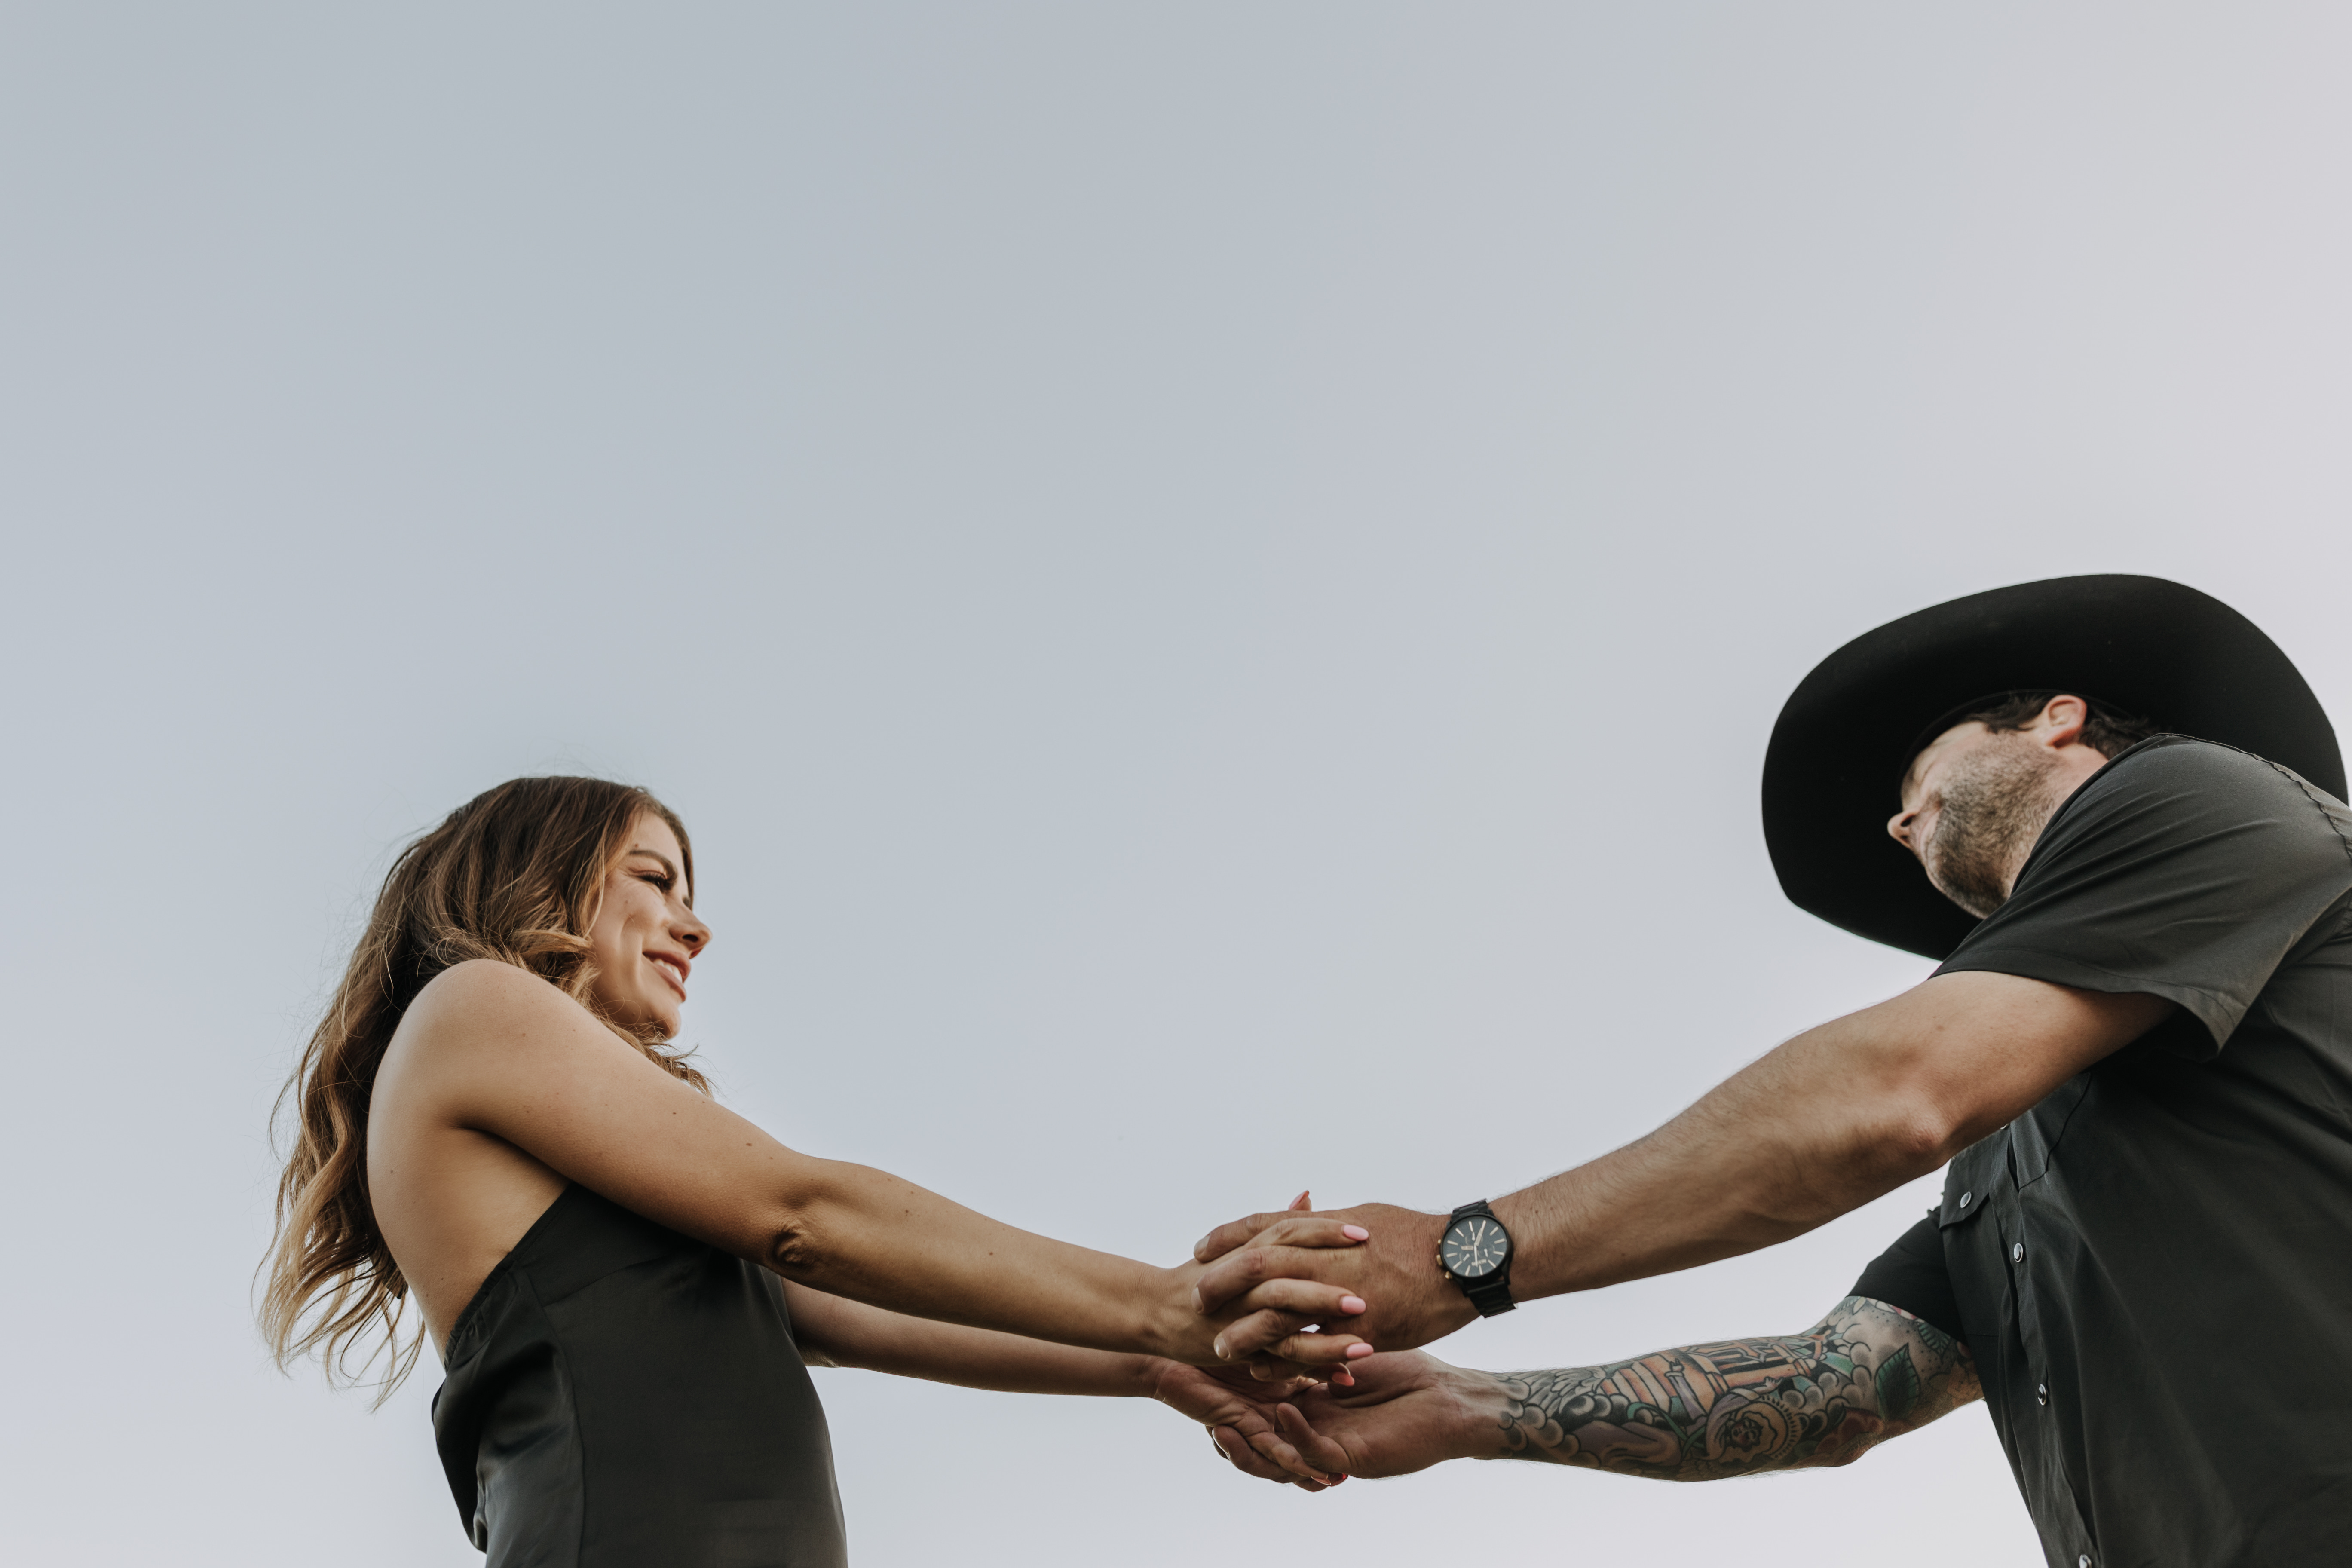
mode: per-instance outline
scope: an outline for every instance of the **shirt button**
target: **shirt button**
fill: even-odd
[[[2023,1251],[2022,1243],[2017,1243],[2012,1245],[2011,1255],[2011,1262],[2021,1261]]]
[[[1966,1192],[1961,1196],[1958,1202],[1958,1206],[1963,1209],[1967,1208],[1972,1201],[1972,1192]]]
[[[2046,1384],[2037,1384],[2037,1402],[2042,1405],[2047,1406],[2048,1402],[2048,1393]]]

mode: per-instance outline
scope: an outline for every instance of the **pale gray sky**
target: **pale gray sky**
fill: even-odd
[[[2352,485],[2352,108],[2340,6],[1374,4],[1267,6],[12,5],[0,25],[0,514],[7,524],[9,1091],[0,1098],[0,1322],[14,1348],[0,1431],[0,1557],[46,1565],[470,1563],[427,1431],[430,1365],[384,1410],[267,1367],[247,1295],[268,1231],[268,1107],[393,849],[474,791],[520,772],[592,769],[655,786],[693,826],[716,942],[688,1021],[729,1100],[798,1147],[886,1166],[1026,1227],[1166,1261],[1210,1224],[1293,1194],[1449,1208],[1633,1138],[1776,1040],[1925,973],[1786,906],[1762,854],[1755,788],[1771,717],[1814,660],[1872,624],[1969,590],[2073,571],[2149,571],[2216,593],[2267,627],[2342,718],[2352,665],[2342,566]],[[992,1396],[838,1371],[820,1373],[860,1563],[1425,1563],[1484,1534],[1505,1560],[1972,1564],[2034,1559],[2024,1515],[1980,1408],[1837,1472],[1706,1489],[1473,1464],[1312,1499],[1237,1477],[1158,1407]],[[1810,1322],[1927,1200],[1923,1184],[1773,1253],[1524,1310],[1439,1347],[1471,1365],[1561,1364]]]

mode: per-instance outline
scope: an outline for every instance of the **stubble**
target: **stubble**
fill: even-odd
[[[1922,859],[1930,879],[1946,896],[1980,920],[1991,914],[2007,900],[2014,878],[2058,804],[2058,760],[2045,749],[2021,736],[1982,750],[1958,765],[1942,784],[1937,822]]]

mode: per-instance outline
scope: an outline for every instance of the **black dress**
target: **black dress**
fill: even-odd
[[[462,1519],[492,1568],[838,1568],[847,1561],[825,1417],[794,1342],[780,1283],[765,1270],[653,1223],[576,1184],[567,1188],[485,1280],[450,1333],[446,1378],[433,1402],[437,1447]]]

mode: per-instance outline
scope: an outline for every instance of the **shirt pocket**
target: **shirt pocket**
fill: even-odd
[[[2004,1235],[2014,1229],[2017,1185],[2011,1171],[2008,1129],[2004,1128],[1964,1151],[1948,1165],[1942,1199],[1935,1214],[1963,1331],[1982,1379],[1999,1376],[2015,1325],[2015,1297],[2003,1258]],[[2009,1217],[1987,1223],[1983,1216],[1998,1207]]]
[[[2006,1175],[2006,1127],[1962,1151],[1948,1166],[1943,1195],[1937,1212],[1938,1232],[1947,1233],[1979,1217],[1991,1204],[1997,1183]],[[1946,1234],[1947,1246],[1955,1238]]]

